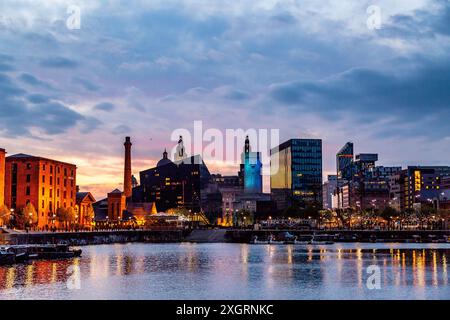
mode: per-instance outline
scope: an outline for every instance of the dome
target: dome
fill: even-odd
[[[170,163],[172,163],[172,162],[169,158],[168,160],[168,155],[166,151],[166,149],[163,154],[163,158],[162,159],[158,161],[157,166],[158,167],[166,165]]]

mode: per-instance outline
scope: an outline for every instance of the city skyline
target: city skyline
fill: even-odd
[[[449,97],[447,88],[449,69],[447,20],[449,9],[442,1],[399,1],[395,6],[384,1],[378,2],[382,15],[381,30],[367,29],[369,2],[316,4],[308,1],[298,5],[293,1],[263,1],[258,4],[212,3],[207,6],[184,1],[155,1],[150,4],[128,5],[124,3],[103,4],[80,1],[81,22],[79,31],[66,28],[67,4],[63,2],[47,5],[24,1],[0,5],[0,99],[1,146],[10,154],[24,153],[78,164],[77,180],[82,188],[102,196],[122,184],[123,162],[123,136],[131,136],[133,141],[133,173],[155,166],[165,148],[169,149],[176,143],[170,140],[170,133],[177,128],[191,129],[194,120],[202,120],[207,128],[230,129],[265,128],[280,129],[280,143],[291,138],[318,138],[323,140],[323,176],[335,173],[335,153],[348,141],[355,142],[355,153],[373,152],[380,154],[380,164],[388,166],[429,165],[446,165],[450,156],[450,135],[447,122]],[[208,164],[212,172],[236,174],[238,167]]]

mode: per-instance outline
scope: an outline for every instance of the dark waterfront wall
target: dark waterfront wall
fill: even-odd
[[[65,242],[71,245],[83,245],[102,244],[115,243],[138,242],[151,242],[158,243],[163,242],[167,243],[172,242],[181,242],[185,236],[182,230],[171,230],[167,231],[161,230],[156,231],[144,230],[133,230],[131,231],[106,231],[84,232],[39,233],[21,234],[0,234],[0,244],[48,244]]]
[[[351,230],[315,231],[303,230],[299,231],[287,230],[261,230],[257,231],[251,230],[228,230],[225,237],[229,242],[247,243],[251,241],[255,235],[260,240],[266,240],[270,234],[282,238],[285,231],[297,236],[304,235],[321,234],[336,235],[336,242],[373,242],[377,241],[382,242],[430,242],[450,236],[450,230],[433,230],[389,231],[359,230]]]
[[[258,231],[250,230],[232,230],[216,229],[214,230],[193,230],[192,232],[185,230],[149,230],[115,231],[75,232],[48,233],[12,234],[0,233],[0,245],[11,244],[48,244],[64,242],[73,245],[87,245],[117,243],[136,242],[163,243],[189,241],[187,242],[206,243],[228,242],[241,243],[249,243],[255,235],[260,240],[266,240],[270,234],[282,240],[285,232],[299,236],[304,235],[321,234],[334,235],[337,242],[430,242],[443,239],[450,236],[450,230],[420,231],[382,231],[360,230],[315,231],[271,230],[262,230]]]

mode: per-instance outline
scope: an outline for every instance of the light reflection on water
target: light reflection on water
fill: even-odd
[[[0,299],[221,299],[448,299],[450,295],[447,261],[450,251],[450,244],[338,244],[327,246],[220,244],[134,244],[84,246],[81,258],[53,261],[34,261],[28,264],[0,267]],[[365,269],[370,265],[378,265],[381,270],[381,290],[369,290],[366,285],[369,275]],[[70,278],[80,274],[79,288],[69,287]]]

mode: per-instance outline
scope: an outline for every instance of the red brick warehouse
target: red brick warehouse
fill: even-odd
[[[18,154],[6,158],[5,181],[5,204],[10,208],[17,210],[23,209],[30,201],[35,208],[38,214],[38,227],[41,228],[54,226],[56,222],[56,213],[58,208],[64,208],[75,207],[76,203],[76,167],[75,165],[44,158],[32,156],[24,154]]]

